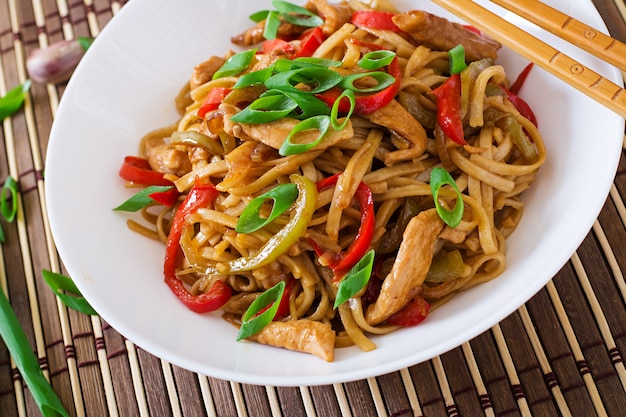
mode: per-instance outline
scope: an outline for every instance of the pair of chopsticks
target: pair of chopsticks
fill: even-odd
[[[613,111],[626,118],[626,90],[553,47],[531,35],[471,0],[431,0],[434,2],[521,55]],[[626,45],[619,41],[537,0],[491,0],[491,1],[603,60],[626,72]]]

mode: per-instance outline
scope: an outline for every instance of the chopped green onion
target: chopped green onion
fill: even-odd
[[[213,80],[217,79],[236,75],[242,72],[247,69],[251,62],[256,52],[256,49],[250,49],[252,50],[243,51],[231,56],[214,74],[212,78]]]
[[[10,176],[8,176],[5,181],[0,194],[0,211],[2,215],[9,223],[13,221],[17,212],[17,208],[18,184],[14,178]]]
[[[255,22],[258,23],[266,19],[270,11],[268,10],[261,10],[250,15],[249,18],[250,19]]]
[[[285,288],[285,282],[281,281],[264,292],[253,301],[242,317],[242,322],[236,340],[239,341],[247,338],[259,332],[270,323],[271,323],[275,316],[279,307]],[[270,305],[272,305],[260,314],[257,314]]]
[[[442,220],[449,226],[453,228],[459,225],[462,219],[464,210],[464,203],[460,192],[456,183],[449,173],[443,167],[436,167],[431,171],[430,180],[430,185],[437,212]],[[451,210],[446,209],[439,201],[439,193],[442,186],[449,185],[456,191],[457,197],[455,207]]]
[[[0,98],[0,121],[4,120],[6,117],[10,116],[16,112],[20,109],[25,99],[25,97],[31,85],[31,81],[28,80],[22,84],[15,87],[11,90],[4,96]]]
[[[341,94],[335,101],[332,107],[330,116],[331,124],[334,130],[341,130],[345,128],[355,108],[356,102],[355,94],[352,90],[346,89]],[[342,124],[339,124],[338,117],[338,111],[340,103],[343,98],[347,98],[350,103],[350,108]]]
[[[385,72],[379,71],[373,71],[375,72],[356,73],[344,76],[340,86],[345,89],[350,89],[356,92],[365,93],[380,91],[394,84],[396,80],[393,76]],[[364,88],[359,88],[354,85],[354,82],[362,78],[369,78],[367,77],[374,79],[377,83],[376,85]]]
[[[268,90],[260,96],[263,97],[273,95],[284,95],[291,99],[297,104],[297,108],[286,116],[302,120],[310,117],[320,115],[328,115],[331,111],[325,103],[313,95],[300,92],[294,92],[275,90]]]
[[[370,250],[358,261],[344,277],[341,281],[338,288],[334,306],[333,308],[336,308],[355,295],[363,289],[367,284],[371,276],[375,254],[374,250]]]
[[[271,77],[274,70],[274,66],[270,66],[260,70],[254,71],[243,75],[239,77],[233,88],[237,89],[262,84]]]
[[[265,26],[263,34],[264,38],[269,40],[276,39],[278,30],[280,26],[281,22],[279,13],[275,11],[270,11],[266,17]]]
[[[88,37],[78,37],[76,38],[78,42],[83,49],[85,51],[86,51],[90,48],[94,41],[94,38]]]
[[[365,69],[372,70],[381,68],[390,64],[396,56],[395,52],[387,50],[379,50],[375,51],[372,51],[364,55],[357,63],[360,66]]]
[[[0,290],[0,336],[3,340],[21,376],[32,395],[42,415],[46,417],[60,416],[69,417],[68,413],[43,373],[38,360],[34,353],[13,309],[12,308],[4,292]]]
[[[298,57],[292,61],[295,65],[302,66],[315,66],[331,68],[332,67],[339,67],[342,65],[342,61],[321,58],[313,57]]]
[[[151,204],[156,201],[149,196],[150,194],[163,192],[168,191],[174,187],[172,186],[150,186],[143,189],[112,210],[117,211],[136,212]]]
[[[239,233],[251,233],[260,229],[270,223],[292,206],[298,194],[297,186],[292,183],[286,183],[280,185],[257,197],[250,201],[241,214],[237,223],[235,230]],[[270,215],[266,218],[262,218],[259,214],[260,209],[268,199],[273,200],[273,206]]]
[[[272,3],[275,8],[281,15],[281,16],[285,21],[298,26],[314,27],[319,26],[324,23],[323,19],[314,13],[305,8],[286,1],[274,0]]]
[[[265,86],[269,89],[275,89],[288,91],[303,92],[295,86],[298,84],[304,84],[314,87],[306,92],[310,94],[320,93],[329,89],[339,84],[343,78],[339,73],[325,68],[314,66],[301,68],[287,71],[279,72],[265,81]]]
[[[42,274],[45,281],[66,306],[85,314],[90,315],[97,315],[97,313],[82,295],[74,283],[70,278],[63,275],[46,270],[42,270]]]
[[[291,131],[279,149],[279,154],[285,156],[304,153],[318,145],[322,140],[330,128],[331,122],[330,117],[326,115],[320,115],[305,119],[298,123]],[[292,140],[296,135],[310,130],[317,130],[320,132],[316,139],[307,143],[293,143]]]
[[[268,123],[279,119],[288,115],[298,107],[296,102],[292,99],[284,95],[271,94],[258,98],[240,112],[231,117],[231,120],[240,123],[248,123],[255,124]]]
[[[463,44],[459,44],[448,51],[449,61],[449,66],[450,74],[455,74],[459,73],[465,69],[467,65],[465,59],[465,50]]]

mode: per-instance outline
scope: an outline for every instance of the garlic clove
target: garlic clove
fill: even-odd
[[[64,40],[54,43],[47,47],[35,49],[30,54],[26,62],[26,67],[30,77],[34,81],[41,83],[57,84],[68,80],[86,51],[79,41],[80,40]]]

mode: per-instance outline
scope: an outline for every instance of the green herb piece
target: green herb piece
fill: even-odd
[[[381,68],[390,64],[396,56],[395,52],[387,50],[378,50],[367,53],[356,63],[364,69],[373,70]]]
[[[71,279],[61,274],[46,270],[42,270],[42,275],[45,281],[48,285],[67,307],[71,308],[87,315],[97,315],[97,313],[82,295]]]
[[[268,10],[261,10],[250,15],[249,18],[250,19],[255,22],[258,23],[266,19],[270,11]]]
[[[296,67],[297,66],[302,67],[306,66],[327,67],[325,68],[339,67],[342,65],[342,61],[321,58],[313,57],[298,57],[292,61]]]
[[[239,341],[247,338],[259,332],[270,323],[271,323],[275,316],[279,307],[285,288],[285,282],[281,281],[264,292],[253,301],[242,317],[242,322],[236,340]],[[271,306],[260,314],[257,314],[269,306]]]
[[[137,193],[121,204],[117,207],[112,210],[119,211],[134,212],[138,211],[151,204],[156,201],[150,197],[151,194],[163,192],[171,190],[174,186],[148,186]]]
[[[332,127],[336,130],[341,130],[345,128],[355,108],[356,102],[356,98],[354,93],[352,90],[346,89],[341,94],[334,102],[331,111],[330,118]],[[349,99],[350,104],[350,108],[342,124],[339,124],[338,118],[339,106],[341,102],[345,98]]]
[[[341,281],[338,288],[334,306],[335,310],[339,306],[362,290],[368,283],[372,273],[373,265],[375,254],[374,250],[370,250],[354,265]]]
[[[274,70],[274,66],[270,66],[260,70],[254,71],[243,75],[239,77],[233,88],[238,89],[256,85],[262,84],[271,77]]]
[[[465,69],[467,65],[465,59],[465,50],[463,44],[459,44],[448,51],[449,61],[449,68],[450,74],[455,74],[459,73]]]
[[[464,203],[460,192],[456,183],[449,173],[443,167],[436,167],[431,171],[430,180],[430,186],[437,212],[442,220],[449,226],[453,228],[459,225],[462,219],[464,210]],[[445,185],[449,185],[456,191],[457,197],[455,207],[451,210],[446,209],[440,202],[438,197],[441,187]]]
[[[246,123],[255,124],[268,123],[279,119],[288,115],[298,107],[297,103],[288,96],[281,94],[269,94],[258,98],[240,112],[231,117],[231,120],[240,123]]]
[[[68,413],[63,406],[59,398],[43,374],[39,362],[32,349],[15,313],[12,308],[4,292],[0,290],[0,336],[3,340],[10,354],[13,359],[20,374],[30,391],[39,409],[44,417],[69,417]]]
[[[274,89],[297,92],[303,91],[295,87],[299,84],[305,84],[313,88],[305,92],[312,94],[316,94],[327,90],[337,85],[342,81],[343,77],[336,72],[328,69],[316,66],[308,66],[303,68],[299,68],[287,71],[279,72],[265,81],[265,86],[269,89]]]
[[[77,40],[79,44],[80,44],[84,51],[86,51],[90,48],[94,41],[94,38],[86,37],[77,37]]]
[[[10,223],[13,221],[17,212],[17,208],[18,184],[14,178],[9,175],[6,179],[4,184],[0,193],[0,212],[5,219]]]
[[[4,96],[0,98],[0,121],[4,120],[6,117],[10,116],[16,112],[20,109],[25,99],[25,97],[31,85],[31,81],[28,80],[22,84],[15,87],[11,90]]]
[[[257,197],[250,201],[241,214],[237,223],[235,230],[239,233],[251,233],[260,229],[270,223],[292,206],[297,197],[298,193],[297,186],[292,183],[286,183],[280,185]],[[273,206],[270,215],[266,218],[261,217],[259,211],[268,199],[273,201]]]
[[[330,110],[326,104],[316,97],[310,94],[299,92],[293,92],[277,90],[268,90],[267,92],[263,93],[261,97],[264,97],[274,95],[283,95],[294,101],[297,107],[286,116],[302,120],[313,116],[330,114]]]
[[[256,49],[250,49],[252,50],[243,51],[231,56],[214,74],[212,78],[213,80],[217,79],[236,75],[242,72],[247,69],[251,62],[256,52]]]
[[[263,35],[265,39],[269,40],[276,39],[279,27],[280,27],[281,21],[279,13],[275,11],[269,11],[266,17],[264,30]]]
[[[331,120],[329,116],[325,115],[320,115],[305,119],[298,123],[291,131],[279,149],[279,154],[285,156],[299,154],[303,153],[317,146],[322,140],[330,128]],[[319,135],[314,140],[306,143],[293,143],[292,141],[296,135],[297,135],[310,130],[319,130]]]
[[[380,91],[394,84],[396,80],[393,76],[385,72],[379,71],[372,71],[374,72],[357,73],[351,74],[343,77],[343,79],[339,86],[345,89],[350,89],[356,92],[365,93],[375,92]],[[370,87],[360,88],[355,86],[354,82],[363,78],[370,78],[376,81],[378,83]]]
[[[281,16],[285,21],[295,25],[309,27],[314,27],[319,26],[324,23],[324,20],[319,16],[305,8],[286,1],[276,0],[272,1],[272,3],[275,8],[281,15]]]

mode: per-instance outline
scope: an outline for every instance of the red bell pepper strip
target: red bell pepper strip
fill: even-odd
[[[164,186],[173,185],[172,182],[164,178],[162,173],[152,170],[149,163],[146,159],[134,156],[126,156],[119,172],[119,176],[126,181],[131,182],[135,184],[147,186],[156,185]]]
[[[518,95],[519,91],[523,85],[534,65],[533,63],[529,63],[518,76],[514,83],[507,90],[504,86],[499,86],[501,90],[505,92],[509,100],[523,116],[529,120],[536,126],[538,126],[537,120],[535,115],[531,108],[525,100],[521,99]]]
[[[509,91],[517,95],[525,82],[528,76],[534,65],[535,64],[531,62],[521,71],[517,78],[514,82],[509,88]]]
[[[180,193],[179,192],[176,187],[172,187],[169,191],[157,192],[149,194],[148,197],[161,204],[170,207],[176,202]]]
[[[204,118],[206,114],[210,111],[217,109],[220,104],[223,100],[233,89],[222,87],[216,87],[211,89],[201,106],[199,108],[197,113],[199,117]]]
[[[368,10],[362,10],[360,11],[355,11],[351,18],[351,23],[359,27],[363,27],[381,30],[388,30],[396,32],[401,32],[401,29],[392,21],[392,17],[395,16],[395,13],[382,11]]]
[[[218,192],[212,184],[202,184],[194,186],[178,209],[174,216],[166,244],[166,250],[164,262],[164,280],[176,296],[191,310],[198,313],[204,313],[216,310],[226,303],[232,295],[232,289],[221,280],[217,280],[206,293],[194,295],[189,292],[182,281],[176,275],[176,268],[182,255],[182,251],[180,247],[180,240],[186,216],[194,212],[199,208],[211,205],[217,196]]]
[[[431,91],[436,96],[438,109],[437,114],[437,120],[445,135],[458,144],[463,145],[468,144],[464,138],[463,126],[461,116],[461,81],[459,73],[450,76],[442,85]]]
[[[294,55],[294,58],[303,57],[311,57],[316,50],[317,50],[324,40],[324,35],[321,27],[319,26],[308,30],[303,33],[300,38],[300,45],[298,49]]]
[[[384,89],[375,93],[367,95],[356,95],[354,113],[360,115],[371,113],[383,107],[394,99],[398,92],[400,87],[401,75],[401,70],[397,58],[394,58],[388,66],[388,73],[396,79],[395,83]],[[335,87],[317,95],[316,96],[327,104],[331,108],[342,92],[339,88]],[[350,105],[347,98],[339,103],[338,111],[342,113],[346,113],[350,110]]]
[[[370,247],[374,232],[374,227],[375,217],[373,199],[371,191],[365,183],[361,182],[358,186],[355,195],[361,214],[361,220],[359,228],[353,242],[346,251],[334,255],[328,265],[334,271],[334,280],[337,281],[347,272],[363,257]],[[340,174],[336,174],[317,182],[318,192],[335,185]],[[316,252],[320,255],[321,249],[317,245],[313,245]]]
[[[400,310],[387,319],[387,323],[404,327],[414,326],[422,322],[427,316],[430,308],[430,304],[425,299],[418,294],[416,297]]]

